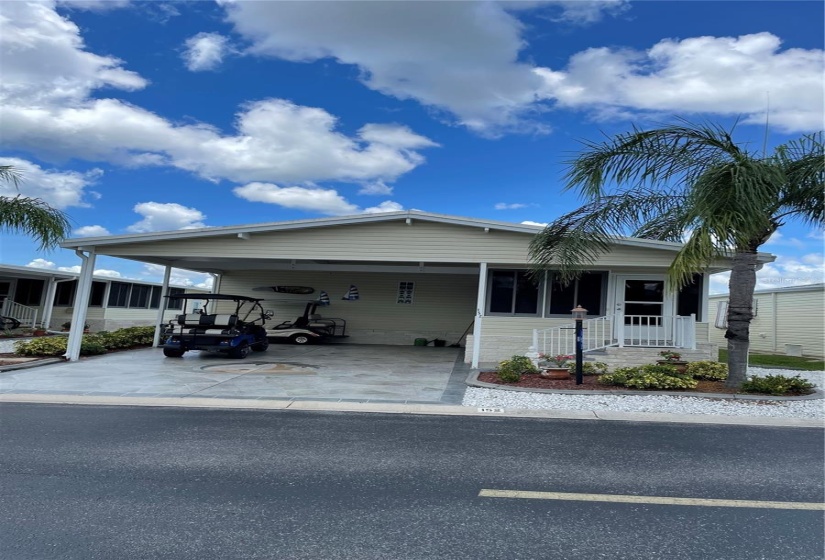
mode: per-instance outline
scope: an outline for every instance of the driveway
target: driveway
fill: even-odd
[[[461,404],[468,367],[462,361],[464,349],[402,346],[333,344],[304,346],[272,344],[266,352],[252,354],[244,360],[232,360],[220,355],[191,351],[182,358],[165,358],[160,349],[141,349],[82,359],[76,362],[47,365],[0,374],[0,393],[22,393],[88,395],[309,400]]]

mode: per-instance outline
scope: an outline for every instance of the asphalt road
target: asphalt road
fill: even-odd
[[[0,555],[4,560],[65,558],[78,559],[474,559],[821,559],[823,555],[823,511],[806,510],[479,497],[481,489],[817,503],[823,503],[823,431],[814,429],[494,418],[479,418],[284,411],[243,411],[7,404],[0,407]]]

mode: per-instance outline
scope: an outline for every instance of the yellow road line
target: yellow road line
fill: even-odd
[[[598,494],[574,493],[530,491],[483,489],[479,492],[479,497],[557,500],[599,502],[673,505],[715,507],[735,507],[801,510],[825,510],[825,504],[821,503],[737,500],[663,497],[657,496],[645,496]]]

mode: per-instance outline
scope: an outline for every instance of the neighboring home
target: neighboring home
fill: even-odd
[[[75,296],[80,274],[76,273],[22,266],[0,265],[0,315],[13,317],[20,321],[22,326],[59,330],[64,323],[71,321],[74,308]],[[161,292],[161,284],[100,276],[95,276],[92,281],[85,323],[94,331],[109,330],[130,326],[156,324]],[[171,299],[164,316],[165,321],[184,311],[181,300]],[[187,292],[209,292],[189,287],[169,287],[170,295]]]
[[[755,316],[750,325],[750,351],[797,356],[825,357],[825,283],[816,284],[759,290],[755,291],[753,308]],[[724,337],[726,325],[728,294],[710,296],[710,320],[712,327],[710,341],[725,347],[727,341]]]
[[[265,307],[275,312],[274,323],[297,318],[308,299],[319,298],[322,290],[331,298],[330,308],[319,308],[324,315],[345,319],[350,343],[413,345],[416,338],[437,339],[456,344],[467,330],[465,360],[475,365],[525,353],[536,341],[539,351],[563,350],[556,339],[570,340],[570,310],[579,303],[588,310],[588,349],[606,347],[681,347],[701,358],[712,356],[707,323],[708,274],[730,269],[729,260],[723,259],[696,276],[695,282],[678,293],[668,290],[664,276],[680,245],[674,243],[624,238],[571,285],[561,285],[551,269],[534,283],[529,268],[528,245],[541,227],[409,211],[342,217],[65,240],[61,246],[79,251],[84,260],[82,275],[94,267],[95,255],[107,255],[161,265],[169,267],[219,274],[216,292],[266,298]],[[311,296],[255,290],[273,286],[301,286],[314,289]],[[774,258],[760,254],[761,263]]]

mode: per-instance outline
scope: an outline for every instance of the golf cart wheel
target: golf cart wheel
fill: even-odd
[[[173,357],[177,358],[182,357],[185,352],[184,350],[176,348],[163,348],[163,352],[166,357]]]
[[[306,345],[312,343],[312,337],[306,334],[302,333],[296,333],[290,337],[291,342],[295,344],[302,345]]]
[[[264,339],[251,345],[251,350],[257,352],[261,352],[266,351],[269,346],[269,340],[266,338],[262,338]]]
[[[231,348],[228,353],[229,357],[235,359],[243,359],[247,357],[250,352],[250,347],[247,343],[243,343],[235,348]]]

